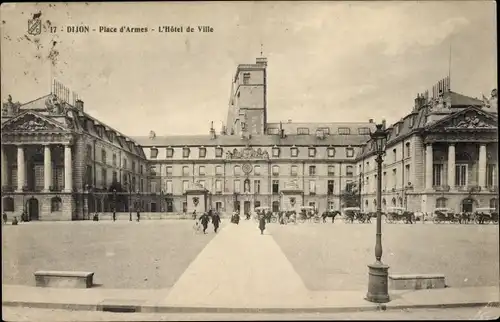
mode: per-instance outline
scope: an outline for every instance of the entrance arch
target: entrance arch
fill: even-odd
[[[36,198],[32,197],[27,201],[27,208],[28,216],[29,220],[39,220],[39,202]]]
[[[469,197],[462,200],[461,207],[461,211],[464,212],[473,212],[475,208],[476,204],[476,200],[472,198]]]

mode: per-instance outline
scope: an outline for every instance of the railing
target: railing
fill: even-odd
[[[16,190],[16,186],[10,185],[4,185],[6,186],[2,186],[2,193],[10,192],[14,192]]]
[[[440,185],[436,186],[433,186],[434,190],[437,191],[447,192],[450,191],[450,186],[448,185]]]

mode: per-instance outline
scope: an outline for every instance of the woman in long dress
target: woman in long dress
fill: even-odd
[[[262,235],[266,227],[266,219],[264,215],[265,214],[260,214],[259,217],[259,228],[261,232],[261,236]]]

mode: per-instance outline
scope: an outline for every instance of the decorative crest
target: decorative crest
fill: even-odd
[[[235,148],[231,153],[229,150],[226,154],[226,159],[269,159],[269,155],[267,151],[262,151],[261,147],[256,150],[250,147],[245,147],[239,151],[239,150]]]

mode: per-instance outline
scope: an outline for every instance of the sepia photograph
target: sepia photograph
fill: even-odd
[[[500,318],[497,63],[497,6],[495,1],[435,1],[235,1],[2,3],[0,7],[2,279],[2,320],[7,321],[176,321],[365,320],[492,320]]]

